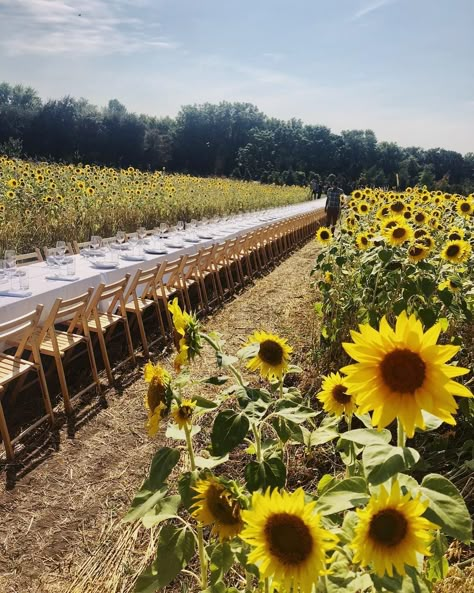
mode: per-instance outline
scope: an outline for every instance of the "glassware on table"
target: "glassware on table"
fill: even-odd
[[[6,271],[6,264],[4,259],[0,259],[0,283],[2,283],[6,281],[7,280]]]
[[[66,275],[69,276],[74,276],[76,272],[76,259],[73,257],[67,261],[66,266]]]
[[[58,262],[60,263],[64,262],[65,252],[66,254],[66,242],[64,241],[57,241],[56,244],[56,251]]]
[[[29,288],[29,277],[28,270],[21,270],[19,273],[19,286],[20,290],[28,290]]]
[[[185,226],[183,221],[182,220],[178,220],[176,224],[176,230],[179,232],[183,231]]]
[[[116,234],[116,240],[119,245],[122,245],[124,242],[126,238],[126,234],[125,231],[119,230]]]
[[[136,253],[136,249],[138,242],[139,238],[137,233],[130,233],[128,236],[128,240],[131,246],[132,255]]]
[[[5,250],[4,256],[5,258],[5,267],[7,275],[10,277],[11,287],[13,290],[13,278],[16,272],[16,250]]]
[[[91,238],[90,242],[90,246],[93,251],[94,252],[90,255],[95,256],[97,251],[98,251],[101,246],[102,242],[102,238],[100,236],[96,236],[92,235]]]
[[[48,250],[46,257],[46,262],[48,267],[54,267],[58,265],[57,255],[56,248],[52,248]]]
[[[160,237],[163,238],[165,234],[168,230],[169,229],[169,225],[167,223],[163,222],[161,222],[159,227],[160,231]]]

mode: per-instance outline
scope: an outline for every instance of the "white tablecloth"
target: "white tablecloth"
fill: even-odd
[[[189,243],[185,241],[182,248],[168,248],[168,253],[161,255],[147,255],[145,261],[126,261],[119,258],[119,267],[114,269],[100,270],[92,266],[90,260],[79,255],[75,256],[77,280],[72,282],[46,279],[54,271],[44,263],[37,263],[22,267],[29,275],[31,296],[22,298],[0,296],[0,323],[16,318],[33,310],[38,303],[44,305],[43,320],[57,298],[68,299],[85,292],[90,287],[96,287],[102,282],[108,283],[118,280],[128,273],[132,276],[139,269],[147,269],[165,260],[173,260],[185,254],[191,254],[209,245],[224,242],[229,239],[266,226],[275,222],[320,209],[324,203],[324,199],[264,211],[248,213],[219,223],[198,227],[197,232],[206,231],[213,235],[213,239],[203,239],[198,243]],[[6,282],[0,284],[0,290],[8,289],[10,284]],[[182,239],[186,236],[187,232],[179,234]]]

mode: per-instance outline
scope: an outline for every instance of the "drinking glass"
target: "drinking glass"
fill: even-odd
[[[117,230],[116,239],[118,244],[122,245],[124,242],[126,237],[126,233],[124,231],[120,230],[118,232]]]
[[[5,250],[5,264],[7,275],[9,275],[11,283],[11,287],[13,290],[13,278],[16,272],[16,250]]]
[[[60,264],[64,261],[64,258],[66,250],[66,245],[65,241],[57,241],[56,244],[56,249],[57,257]]]
[[[4,259],[0,259],[0,283],[2,283],[6,281],[6,266],[5,261]]]
[[[19,286],[20,290],[28,290],[29,288],[29,277],[28,270],[22,270],[19,274]]]
[[[48,267],[55,267],[58,263],[56,256],[57,254],[56,249],[52,248],[53,249],[49,249],[46,258],[46,260]]]
[[[130,233],[128,237],[128,239],[132,249],[132,254],[134,254],[139,239],[137,233]]]
[[[160,234],[161,238],[163,238],[165,233],[168,231],[169,227],[169,226],[167,223],[163,222],[161,223],[160,224]]]
[[[144,227],[139,227],[137,230],[137,234],[140,241],[142,241],[146,236],[146,228]]]
[[[180,232],[184,230],[184,222],[182,220],[178,220],[176,224],[176,229],[179,233]]]
[[[66,267],[66,275],[69,276],[74,276],[76,272],[76,259],[73,257],[67,262]]]
[[[96,251],[100,248],[102,240],[103,239],[99,236],[91,236],[90,245],[92,250]],[[92,255],[96,255],[94,252]]]

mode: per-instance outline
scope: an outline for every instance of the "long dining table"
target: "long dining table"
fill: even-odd
[[[91,287],[95,288],[101,283],[110,283],[120,279],[127,273],[133,276],[138,269],[150,268],[166,260],[174,260],[186,254],[192,254],[203,248],[265,227],[271,224],[322,209],[324,203],[322,199],[281,207],[248,213],[198,226],[190,231],[175,232],[160,242],[166,252],[158,254],[146,253],[147,244],[141,245],[138,255],[144,259],[132,261],[121,257],[128,252],[117,249],[118,255],[117,267],[110,269],[98,269],[93,261],[99,262],[101,258],[73,255],[75,271],[72,281],[54,278],[56,271],[45,262],[40,262],[20,267],[21,271],[25,271],[29,279],[29,288],[26,296],[0,296],[0,323],[14,319],[33,310],[39,304],[43,305],[44,318],[58,297],[68,299],[86,292]],[[8,289],[10,280],[4,280],[0,285],[0,291]]]

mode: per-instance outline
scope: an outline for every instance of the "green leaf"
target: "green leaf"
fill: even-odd
[[[237,413],[232,410],[226,410],[219,413],[215,419],[212,430],[211,437],[212,451],[215,456],[222,456],[228,453],[238,445],[242,443],[247,434],[250,427],[250,423],[247,417],[242,413]]]
[[[222,375],[224,376],[213,376],[208,378],[201,381],[203,383],[215,385],[219,386],[224,384],[228,381],[229,377],[230,376],[226,376]],[[195,397],[192,399],[196,399]]]
[[[154,456],[151,463],[149,475],[147,482],[147,487],[151,490],[156,490],[162,487],[172,470],[178,462],[180,457],[180,450],[168,447],[162,447]]]
[[[259,343],[253,343],[251,344],[246,346],[238,350],[237,355],[240,358],[246,359],[255,357],[259,351],[260,345]]]
[[[446,537],[441,532],[437,531],[430,548],[431,556],[427,558],[427,566],[426,573],[427,577],[431,582],[435,583],[446,577],[450,565],[444,555],[448,548],[448,543]]]
[[[392,437],[390,431],[384,429],[379,431],[375,429],[356,429],[344,433],[339,436],[341,441],[347,440],[362,445],[382,444],[389,443]]]
[[[346,260],[346,258],[342,256],[339,256],[335,258],[335,261],[338,266],[341,267],[345,264]]]
[[[421,429],[417,428],[416,431],[422,433],[431,431],[436,429],[443,424],[443,421],[437,417],[425,411],[422,411],[423,418],[425,422],[425,428]]]
[[[190,472],[188,471],[181,475],[178,481],[178,490],[181,497],[181,500],[186,509],[190,509],[193,503],[193,498],[197,495],[193,488],[197,480],[198,476],[198,471]]]
[[[211,469],[218,466],[227,461],[229,458],[228,454],[221,457],[210,457],[206,458],[199,456],[195,456],[195,462],[196,466],[200,469]]]
[[[362,460],[366,476],[369,482],[374,485],[381,484],[396,474],[412,468],[420,458],[420,454],[414,449],[406,447],[397,447],[385,444],[366,445],[362,455]]]
[[[210,557],[209,570],[210,568],[210,583],[211,587],[216,585],[218,582],[222,582],[223,578],[233,565],[234,557],[231,547],[228,543],[220,543],[213,546],[212,550],[207,550]]]
[[[292,421],[280,417],[276,417],[271,420],[272,425],[281,441],[284,443],[288,442],[290,439],[298,442],[303,444],[303,434],[300,426]]]
[[[284,399],[278,401],[275,406],[274,414],[280,417],[298,424],[300,424],[311,418],[322,413],[302,405],[290,400]]]
[[[153,491],[140,490],[135,496],[131,504],[131,508],[125,516],[123,520],[125,522],[133,522],[140,519],[156,505],[160,500],[166,496],[167,492],[167,485],[160,490],[152,492]]]
[[[383,261],[381,262],[387,263],[390,261],[393,255],[393,252],[390,250],[385,249],[381,249],[378,253],[378,257]]]
[[[219,404],[213,401],[208,399],[201,396],[192,396],[192,401],[196,402],[197,406],[200,408],[208,409],[212,409],[217,408]]]
[[[442,528],[444,533],[461,541],[468,544],[471,538],[472,530],[472,522],[464,500],[455,485],[449,480],[438,474],[429,474],[423,480],[421,486],[421,491],[429,500],[430,504],[424,514],[425,517]]]
[[[420,280],[421,289],[424,295],[428,298],[433,294],[436,289],[437,285],[437,283],[433,280],[429,278],[425,277]]]
[[[224,367],[233,365],[238,362],[238,358],[234,356],[230,356],[222,353],[223,352],[217,352],[216,354],[216,358],[218,367]]]
[[[406,300],[402,298],[394,302],[392,306],[394,314],[398,316],[399,315],[405,310],[407,305]]]
[[[320,479],[317,486],[317,491],[320,495],[325,492],[328,488],[335,484],[336,480],[332,475],[328,474],[324,474]]]
[[[344,479],[335,483],[334,486],[329,487],[319,498],[317,502],[317,511],[323,515],[330,515],[365,504],[369,500],[369,496],[367,492],[367,484],[364,478],[358,477],[354,477]]]
[[[191,559],[194,553],[195,545],[195,539],[193,533],[186,527],[177,528],[172,525],[166,525],[161,528],[158,542],[156,559],[153,564],[157,574],[157,582],[159,587],[165,587],[175,578]]]
[[[431,309],[426,308],[422,308],[418,310],[418,314],[425,328],[425,329],[429,329],[431,327],[436,323],[437,319],[436,313]]]
[[[334,427],[328,426],[319,426],[316,430],[312,431],[307,430],[303,432],[304,436],[304,442],[305,446],[309,448],[318,446],[326,443],[339,437],[339,433]]]
[[[175,516],[181,501],[181,495],[173,495],[168,497],[161,499],[155,507],[145,514],[142,518],[142,523],[144,527],[148,529],[157,525],[163,521],[171,518]]]
[[[453,293],[447,288],[443,290],[438,292],[438,297],[445,306],[449,308],[451,305],[453,301],[454,297]]]
[[[289,365],[287,370],[286,373],[287,374],[299,374],[303,372],[303,369],[300,367],[296,365]]]
[[[169,423],[166,430],[165,437],[175,440],[186,440],[185,430],[180,428],[177,424]],[[191,436],[194,436],[200,432],[201,428],[199,425],[192,425],[191,430]]]
[[[260,463],[256,461],[253,461],[248,464],[245,469],[245,476],[247,487],[250,492],[260,489],[265,489],[269,487],[273,488],[278,487],[284,487],[286,480],[286,467],[279,457],[273,457]]]

